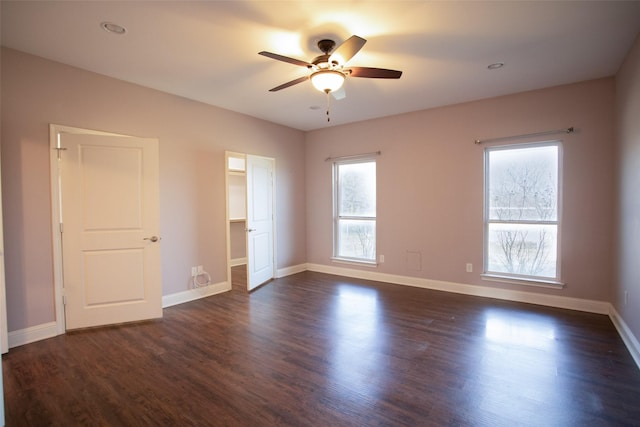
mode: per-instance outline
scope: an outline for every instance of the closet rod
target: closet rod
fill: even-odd
[[[568,133],[566,134],[573,133],[575,130],[573,126],[568,128],[560,129],[541,132],[525,134],[517,135],[513,136],[492,138],[481,140],[477,138],[474,142],[475,144],[479,144],[504,140],[511,139],[529,137],[547,135],[562,133]]]
[[[333,157],[328,157],[324,160],[327,161],[339,160],[354,159],[360,158],[371,157],[377,155],[382,155],[381,151],[378,151],[374,152],[361,154]]]

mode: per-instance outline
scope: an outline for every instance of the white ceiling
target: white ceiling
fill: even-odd
[[[614,75],[640,31],[640,1],[532,1],[495,2],[473,1],[176,1],[3,1],[2,6],[2,45],[106,75],[295,128],[307,130],[568,83]],[[400,80],[378,80],[349,77],[345,83],[346,99],[331,101],[331,124],[325,118],[326,97],[307,82],[273,93],[267,89],[309,73],[305,68],[259,56],[258,52],[264,50],[308,61],[320,54],[315,42],[328,36],[340,43],[354,33],[369,41],[348,65],[396,69],[404,71]],[[110,34],[100,27],[104,20],[126,27],[125,35]],[[487,70],[487,65],[498,61],[506,63],[500,70]]]

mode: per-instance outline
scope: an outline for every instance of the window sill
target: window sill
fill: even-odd
[[[482,280],[504,283],[519,285],[541,287],[555,289],[563,289],[566,285],[565,283],[552,280],[534,279],[526,279],[518,278],[511,276],[506,276],[495,274],[484,273],[480,275]]]
[[[361,266],[375,268],[378,266],[377,262],[373,261],[359,260],[347,258],[334,257],[330,257],[331,261],[338,263],[357,266]]]

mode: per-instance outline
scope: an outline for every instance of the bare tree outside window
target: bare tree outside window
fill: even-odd
[[[336,180],[334,191],[336,209],[335,226],[335,242],[334,257],[368,261],[375,261],[376,257],[376,165],[375,161],[369,160],[346,163],[342,162],[334,164]]]
[[[558,189],[558,143],[530,145],[516,148],[503,148],[487,149],[486,205],[487,209],[487,272],[549,278],[557,278]]]

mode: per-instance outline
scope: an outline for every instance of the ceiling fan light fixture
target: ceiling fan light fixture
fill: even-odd
[[[329,93],[338,90],[343,84],[345,79],[345,75],[339,71],[333,70],[321,70],[314,72],[311,76],[311,80],[314,87],[318,90],[324,93]]]

